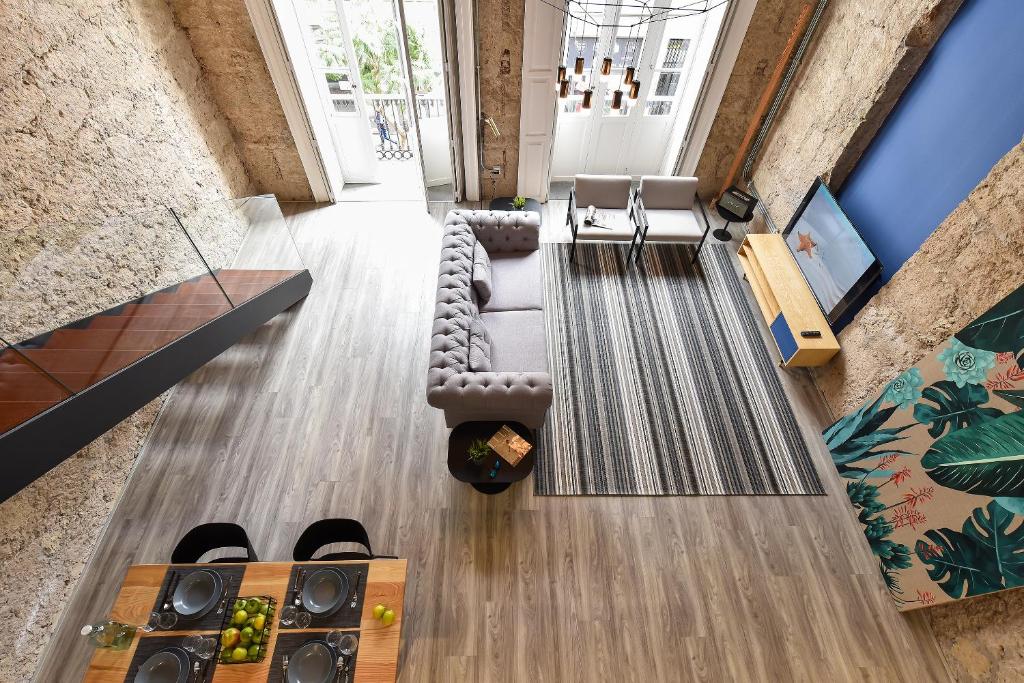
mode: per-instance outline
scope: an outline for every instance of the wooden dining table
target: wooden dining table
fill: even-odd
[[[297,564],[304,566],[350,564],[369,564],[359,626],[351,629],[319,628],[283,629],[276,615],[272,626],[270,642],[264,661],[251,663],[220,663],[215,655],[211,680],[215,683],[238,683],[244,681],[267,681],[270,675],[277,638],[282,633],[301,633],[320,634],[335,630],[359,631],[359,643],[352,682],[357,683],[392,682],[396,680],[400,645],[407,561],[403,559],[392,560],[377,559],[346,562],[265,562],[247,563],[239,591],[240,596],[271,596],[282,606],[290,589],[289,580],[292,568]],[[171,565],[156,564],[130,566],[109,616],[111,620],[129,624],[145,624],[161,589],[165,575]],[[122,683],[127,675],[139,642],[149,637],[185,636],[199,633],[219,637],[219,631],[184,631],[179,623],[173,630],[138,631],[130,647],[124,650],[96,649],[83,681]],[[379,603],[393,609],[396,615],[393,623],[387,627],[373,616],[373,607]],[[223,567],[227,565],[172,565],[176,567]]]

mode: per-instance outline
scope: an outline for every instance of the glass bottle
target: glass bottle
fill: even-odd
[[[133,626],[110,620],[102,623],[82,626],[81,634],[88,637],[91,644],[95,647],[122,650],[129,648],[137,630]]]

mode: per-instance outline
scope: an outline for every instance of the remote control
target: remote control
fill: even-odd
[[[822,336],[820,331],[816,330],[805,330],[800,333],[801,337],[808,338],[819,338]]]

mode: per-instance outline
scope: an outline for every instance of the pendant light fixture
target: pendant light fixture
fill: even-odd
[[[635,67],[631,66],[626,67],[623,82],[625,85],[629,85],[633,83],[635,72]]]
[[[582,109],[591,109],[592,105],[593,89],[587,88],[583,94]]]
[[[557,70],[556,83],[556,89],[562,81],[566,79],[567,73],[566,66],[560,65]]]
[[[619,89],[616,89],[613,94],[611,106],[611,109],[618,110],[622,108],[623,91]]]
[[[585,61],[583,56],[576,56],[575,63],[574,72],[577,76],[581,76],[584,72],[584,61]]]
[[[560,82],[559,91],[559,97],[564,99],[569,96],[570,82],[568,79],[565,79]]]
[[[639,97],[640,81],[634,79],[630,84],[629,95],[628,95],[630,99],[635,100]]]
[[[602,60],[601,74],[603,77],[607,77],[611,75],[612,66],[613,62],[611,57],[604,57],[603,62]]]

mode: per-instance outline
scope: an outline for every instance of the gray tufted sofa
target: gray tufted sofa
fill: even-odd
[[[541,427],[553,398],[548,363],[544,321],[542,273],[539,246],[539,215],[534,212],[518,212],[451,210],[445,221],[428,376],[427,399],[430,405],[444,410],[447,426],[453,427],[463,422],[495,420],[518,421],[531,428]],[[476,372],[469,370],[470,324],[478,315],[490,336],[489,372]],[[478,239],[490,256],[492,284],[491,300],[481,305],[472,281],[474,244]]]

